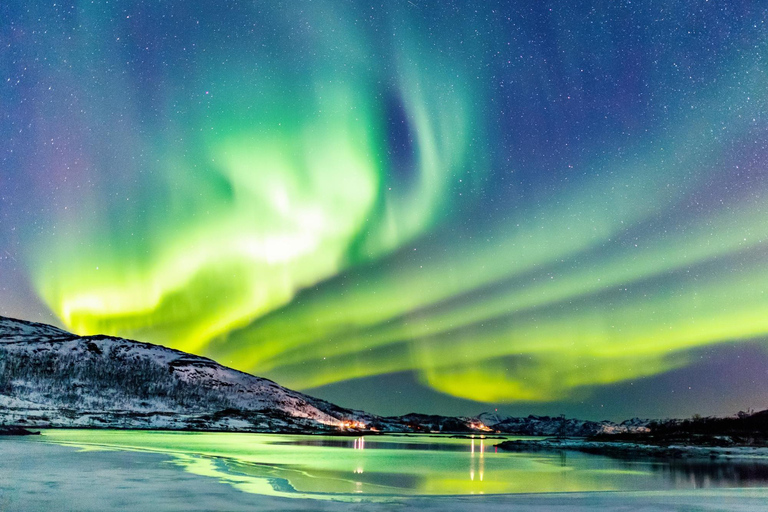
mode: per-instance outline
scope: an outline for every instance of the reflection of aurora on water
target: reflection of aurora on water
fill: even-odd
[[[386,502],[397,496],[616,491],[687,489],[701,493],[704,489],[721,487],[760,488],[768,481],[768,469],[764,459],[678,460],[618,459],[575,452],[547,453],[513,453],[490,448],[499,441],[479,436],[469,439],[422,435],[406,436],[370,435],[361,449],[361,438],[350,439],[345,445],[338,437],[251,434],[70,430],[48,431],[32,444],[60,444],[86,451],[142,452],[167,455],[171,466],[192,474],[210,478],[248,493],[285,497],[354,501],[363,493],[367,500]],[[151,473],[151,464],[141,466]]]
[[[13,223],[13,235],[0,235],[27,264],[35,290],[66,326],[79,333],[108,333],[147,340],[214,357],[228,365],[270,377],[290,387],[307,388],[364,377],[411,371],[422,384],[452,396],[491,402],[567,400],[604,387],[687,367],[697,360],[701,348],[763,338],[768,332],[768,260],[766,256],[766,93],[764,12],[725,6],[665,6],[663,15],[654,4],[541,6],[462,2],[441,6],[298,1],[282,7],[221,7],[198,1],[138,7],[80,5],[13,12],[14,58],[1,64],[6,77],[0,93],[13,115],[0,126],[9,151],[3,170],[13,180],[0,207],[2,223]]]

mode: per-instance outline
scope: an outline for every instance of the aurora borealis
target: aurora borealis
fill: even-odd
[[[573,411],[585,415],[625,411],[630,384],[664,397],[671,387],[688,392],[684,400],[645,406],[637,414],[662,415],[685,405],[690,413],[731,413],[743,406],[765,407],[768,335],[768,11],[757,2],[715,1],[636,2],[298,1],[286,2],[9,2],[0,7],[0,290],[0,314],[57,323],[80,334],[104,333],[148,341],[215,358],[220,362],[350,406],[395,414],[415,408],[448,414],[494,406],[550,412]],[[389,386],[393,379],[408,383],[409,398],[401,402]],[[356,390],[376,388],[365,403],[352,400]]]

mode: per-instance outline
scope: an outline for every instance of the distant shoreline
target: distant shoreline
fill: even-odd
[[[509,440],[495,445],[500,449],[513,452],[548,451],[562,451],[567,450],[614,457],[645,457],[671,459],[684,459],[691,458],[717,460],[728,460],[734,458],[745,459],[758,459],[762,461],[768,461],[768,446],[752,446],[744,445],[716,446],[679,443],[666,445],[648,444],[637,442],[615,441],[598,441],[582,438],[578,439],[570,438],[562,439],[549,438],[536,440]]]
[[[64,426],[37,425],[32,426],[0,425],[0,435],[37,435],[46,430],[92,430],[128,432],[132,431],[143,432],[219,433],[244,434],[277,435],[300,435],[344,437],[377,436],[393,435],[398,436],[435,436],[471,439],[474,435],[477,439],[481,437],[487,440],[495,440],[506,439],[510,437],[542,437],[525,434],[515,434],[486,432],[468,433],[464,431],[452,431],[438,432],[412,431],[408,430],[398,431],[348,430],[329,429],[325,430],[256,430],[173,428],[155,427],[131,427],[88,425]],[[40,430],[36,432],[28,430],[31,428]]]
[[[621,440],[595,440],[587,438],[550,438],[506,440],[494,445],[499,449],[511,452],[539,452],[576,451],[589,454],[621,458],[692,459],[722,461],[735,459],[768,462],[768,446],[731,445],[727,446],[715,446],[690,443],[654,444]],[[279,435],[297,435],[349,437],[389,435],[413,437],[420,436],[462,438],[471,438],[466,433],[450,432],[436,433],[349,431],[308,431],[302,432],[217,430],[136,428],[98,428],[88,427],[38,427],[42,430],[104,430],[145,432],[150,431],[167,432],[212,433]],[[0,426],[0,436],[28,436],[41,435],[42,431],[32,431],[24,427],[16,426]],[[506,439],[504,437],[530,437],[510,434],[477,433],[477,437],[492,440]]]

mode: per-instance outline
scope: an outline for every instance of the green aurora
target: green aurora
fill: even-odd
[[[565,9],[492,2],[394,3],[385,8],[365,2],[298,2],[257,6],[243,2],[216,9],[204,2],[109,6],[75,2],[72,7],[32,6],[29,11],[7,12],[15,49],[0,64],[9,78],[0,96],[15,114],[1,128],[16,156],[5,160],[3,173],[25,186],[13,187],[1,221],[20,229],[13,237],[33,290],[64,326],[80,334],[104,333],[154,342],[212,358],[300,390],[403,372],[440,393],[481,403],[582,401],[596,390],[689,367],[711,346],[764,342],[768,333],[768,177],[768,80],[765,11],[735,8],[729,15],[705,8],[693,15],[682,1],[660,20],[653,4],[572,3]]]

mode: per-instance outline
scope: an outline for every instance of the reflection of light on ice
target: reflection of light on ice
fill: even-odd
[[[480,452],[479,473],[480,481],[483,481],[484,473],[484,453],[485,449],[484,445],[484,441],[481,437],[480,444]]]
[[[470,480],[474,481],[475,472],[474,469],[474,461],[475,445],[474,436],[472,436],[471,444],[470,457]]]
[[[481,437],[480,439],[478,451],[479,455],[478,471],[479,481],[483,481],[484,477],[484,453],[485,451],[484,438]],[[470,479],[474,481],[476,464],[475,463],[475,455],[476,451],[474,435],[473,435],[471,440],[470,451]]]
[[[365,446],[365,441],[364,437],[360,437],[362,438],[355,439],[352,447],[356,450],[364,450]],[[362,464],[352,471],[356,474],[360,474],[364,473],[364,469]],[[358,488],[362,483],[357,482]],[[363,492],[358,490],[357,492]]]

